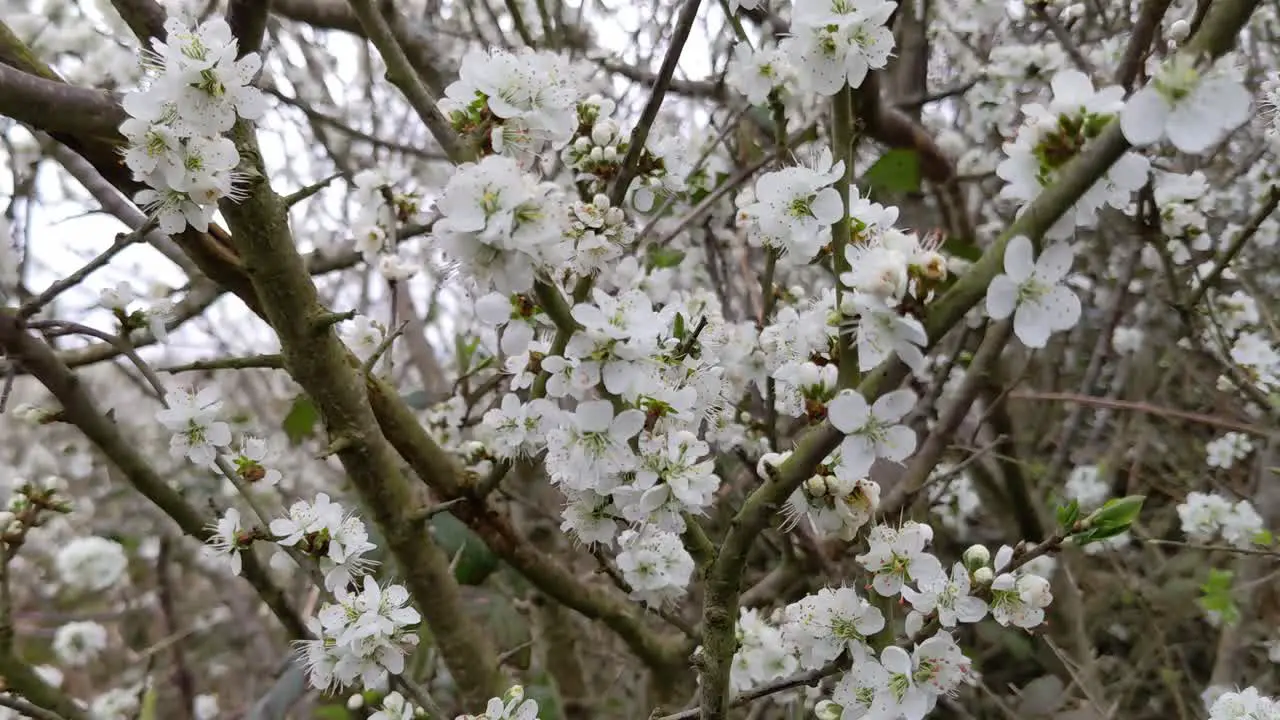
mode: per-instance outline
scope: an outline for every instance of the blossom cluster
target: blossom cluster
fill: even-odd
[[[1267,529],[1263,520],[1249,501],[1243,499],[1233,502],[1216,493],[1207,493],[1192,491],[1177,507],[1182,531],[1193,540],[1200,542],[1211,542],[1220,537],[1234,547],[1242,549],[1252,548],[1258,543],[1269,544]]]
[[[186,17],[172,16],[164,24],[167,40],[153,40],[153,55],[146,60],[151,82],[145,89],[124,95],[123,106],[129,117],[120,128],[129,143],[123,158],[137,180],[150,187],[138,193],[135,200],[155,218],[162,232],[176,235],[188,226],[206,232],[221,198],[239,199],[242,174],[237,171],[241,158],[234,142],[225,136],[239,118],[251,120],[260,117],[267,107],[262,93],[251,84],[263,61],[257,52],[238,57],[238,43],[225,19],[215,16],[195,26]]]
[[[976,544],[947,572],[937,557],[926,550],[934,533],[928,525],[908,521],[899,528],[877,524],[868,532],[868,551],[855,558],[872,577],[869,588],[882,597],[900,597],[910,608],[904,627],[911,640],[911,650],[891,645],[876,653],[870,639],[886,629],[886,619],[880,608],[852,587],[825,588],[777,611],[769,622],[753,610],[741,610],[737,631],[740,642],[731,674],[733,686],[741,692],[800,670],[816,670],[846,653],[854,664],[840,679],[830,699],[818,703],[818,717],[902,717],[919,720],[933,708],[939,697],[954,692],[970,674],[970,662],[950,634],[959,625],[979,622],[990,614],[999,624],[1031,629],[1041,624],[1052,598],[1048,580],[1032,571],[1029,563],[1016,559],[1013,547],[1002,546],[993,559],[986,547]],[[926,626],[936,628],[932,635],[923,638]]]
[[[1237,692],[1227,692],[1219,696],[1209,708],[1209,720],[1280,720],[1280,703],[1270,697],[1262,695],[1255,687],[1249,687]]]

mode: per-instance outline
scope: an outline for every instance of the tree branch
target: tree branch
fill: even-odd
[[[110,140],[123,140],[118,131],[119,125],[128,117],[113,97],[108,92],[78,87],[62,82],[41,78],[6,64],[0,64],[0,113],[28,125],[52,133],[71,133],[91,135]]]
[[[504,690],[505,683],[489,640],[463,609],[461,595],[444,552],[410,517],[416,502],[393,451],[377,429],[377,421],[365,397],[364,382],[353,357],[330,326],[317,333],[314,321],[326,314],[288,226],[286,207],[265,181],[266,174],[252,129],[241,121],[232,132],[242,155],[256,171],[242,202],[222,201],[221,209],[233,231],[235,248],[248,266],[254,268],[250,280],[264,314],[278,336],[286,368],[317,405],[340,462],[402,568],[405,583],[436,638],[444,658],[466,701],[477,706]]]

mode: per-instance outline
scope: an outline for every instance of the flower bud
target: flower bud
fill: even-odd
[[[805,481],[805,487],[808,494],[814,497],[821,497],[825,495],[827,491],[827,486],[823,477],[814,475]]]
[[[612,162],[616,162],[618,159],[618,152],[616,146],[608,146],[603,149],[602,155],[605,161]]]
[[[771,478],[775,475],[776,470],[786,459],[790,455],[790,451],[786,453],[766,453],[762,455],[757,464],[757,474],[763,478]]]
[[[941,281],[946,279],[948,273],[947,262],[946,258],[938,252],[930,252],[925,254],[920,265],[921,272],[927,278],[934,281]]]
[[[846,497],[853,493],[855,486],[855,482],[847,479],[832,475],[826,477],[826,483],[828,494],[837,497]]]
[[[364,699],[363,694],[357,693],[349,697],[346,704],[347,709],[351,711],[356,711],[363,707],[365,702]]]
[[[965,567],[972,571],[976,571],[989,565],[991,557],[988,548],[980,544],[975,544],[965,550],[962,557]]]
[[[1175,21],[1171,24],[1168,32],[1169,38],[1176,42],[1181,42],[1187,39],[1190,34],[1190,24],[1184,19],[1180,19]]]
[[[974,572],[974,581],[980,585],[986,585],[992,582],[994,574],[990,567],[981,567]]]
[[[591,142],[589,138],[585,137],[578,137],[574,143],[574,148],[580,151],[584,152],[591,148]]]
[[[609,197],[602,193],[597,193],[592,199],[592,204],[601,210],[607,209],[611,207],[611,203]]]
[[[815,707],[815,714],[818,720],[840,720],[843,713],[843,708],[839,705],[829,700],[821,700]]]
[[[600,162],[603,158],[603,150],[599,147],[593,147],[589,154],[589,158],[593,161]]]
[[[591,131],[591,138],[594,143],[602,146],[609,145],[612,140],[616,137],[619,129],[616,123],[612,120],[606,119],[595,123]]]

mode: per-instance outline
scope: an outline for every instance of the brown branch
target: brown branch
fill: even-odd
[[[167,34],[164,29],[166,14],[163,8],[154,0],[112,0],[112,5],[144,46],[148,45],[151,38],[164,39]]]
[[[1055,401],[1085,404],[1109,409],[1128,410],[1168,418],[1173,418],[1204,425],[1251,434],[1260,437],[1280,437],[1280,431],[1260,426],[1205,414],[1152,405],[1148,403],[1082,395],[1073,393],[1026,391],[1014,391],[1009,394],[1010,399]]]
[[[126,118],[124,111],[109,93],[42,78],[6,64],[0,64],[0,113],[28,125],[53,133],[72,133],[94,136],[110,140],[119,138],[118,127]]]
[[[264,316],[277,333],[286,369],[317,405],[329,436],[331,453],[336,456],[397,560],[405,584],[429,626],[465,701],[476,706],[503,692],[506,686],[489,639],[464,609],[460,591],[443,550],[411,519],[416,496],[402,472],[396,454],[379,431],[354,358],[337,336],[294,241],[282,199],[265,183],[266,173],[252,128],[241,122],[232,133],[240,149],[256,171],[241,203],[224,199],[220,207],[234,233],[234,245],[245,264],[255,269],[249,279]]]
[[[260,50],[273,0],[229,0],[225,18],[238,42],[238,56],[243,57],[248,54]]]

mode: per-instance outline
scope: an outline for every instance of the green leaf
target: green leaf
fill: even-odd
[[[1267,547],[1271,546],[1275,541],[1274,536],[1270,531],[1264,529],[1255,534],[1252,539],[1252,542],[1256,545]]]
[[[137,716],[138,720],[156,720],[157,716],[157,710],[158,694],[155,687],[151,686],[146,691],[143,697],[140,710]]]
[[[915,192],[921,188],[921,174],[919,156],[915,150],[903,148],[888,150],[864,173],[862,180],[868,187],[870,192]]]
[[[282,423],[282,428],[292,445],[299,445],[306,439],[315,435],[320,418],[318,410],[312,401],[304,394],[300,394],[294,400],[287,414]]]
[[[1118,528],[1122,532],[1129,527],[1139,514],[1145,500],[1145,496],[1135,495],[1122,498],[1116,498],[1109,500],[1101,507],[1088,516],[1084,522],[1085,527],[1097,530],[1112,530]]]
[[[1233,580],[1233,574],[1230,570],[1211,569],[1208,577],[1201,587],[1202,595],[1198,602],[1205,611],[1218,613],[1226,625],[1234,625],[1239,619],[1239,610],[1235,603],[1232,592]]]
[[[315,720],[350,720],[352,716],[343,704],[331,704],[315,708],[314,713]]]
[[[1068,530],[1072,529],[1079,517],[1080,510],[1078,500],[1072,499],[1070,503],[1058,507],[1056,516],[1059,527]]]
[[[468,528],[464,523],[448,512],[442,512],[432,517],[430,521],[434,538],[454,564],[455,570],[455,577],[461,585],[478,585],[484,582],[499,565],[499,560],[488,548],[480,537]]]
[[[674,322],[674,337],[681,340],[684,339],[686,330],[685,325],[685,320],[682,313],[677,313]]]
[[[647,264],[650,269],[661,269],[677,267],[683,260],[685,256],[684,252],[676,249],[666,248],[655,246],[650,246],[647,252]]]

